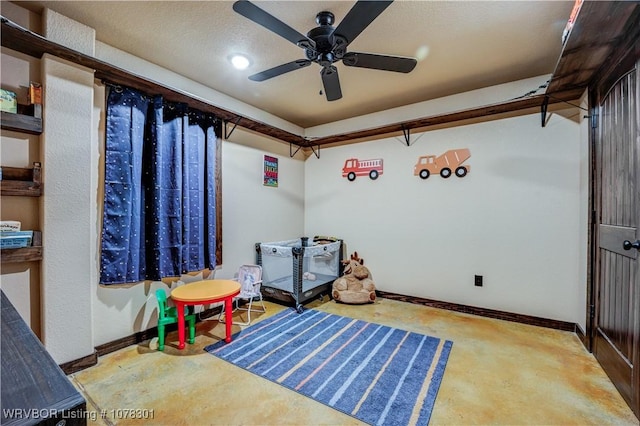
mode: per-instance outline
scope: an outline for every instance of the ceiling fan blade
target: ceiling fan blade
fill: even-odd
[[[314,47],[315,43],[304,35],[289,26],[249,1],[241,0],[233,3],[233,10],[245,17],[297,45],[304,48]]]
[[[417,63],[417,59],[412,58],[372,54],[368,53],[352,52],[348,52],[343,58],[344,65],[348,66],[366,68],[405,73],[409,73],[414,69]]]
[[[347,44],[351,43],[364,29],[384,11],[392,2],[392,1],[358,1],[347,14],[333,32],[334,35],[338,35],[346,39]]]
[[[339,79],[337,68],[334,66],[330,66],[328,67],[322,67],[321,73],[325,94],[328,101],[333,101],[342,98],[342,94]]]
[[[261,72],[252,75],[247,78],[253,81],[262,81],[284,74],[310,65],[311,61],[304,59],[298,60],[283,64]]]

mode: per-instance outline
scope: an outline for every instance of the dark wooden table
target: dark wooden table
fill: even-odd
[[[86,401],[51,357],[42,344],[15,309],[3,292],[1,292],[1,332],[0,348],[1,370],[1,409],[0,425],[87,425]]]

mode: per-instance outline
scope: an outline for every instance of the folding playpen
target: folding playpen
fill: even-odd
[[[308,244],[308,237],[284,241],[255,244],[256,252],[256,263],[262,266],[263,272],[263,281],[261,290],[264,296],[285,302],[294,303],[298,312],[302,312],[302,304],[313,298],[331,294],[332,282],[342,274],[343,267],[342,262],[342,240],[337,240],[333,242],[314,243]]]

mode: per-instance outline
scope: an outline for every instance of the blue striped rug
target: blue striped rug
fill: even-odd
[[[204,348],[211,354],[370,424],[389,425],[428,424],[431,413],[453,342],[311,309],[299,314],[293,309],[288,309],[238,332],[229,345],[222,341]]]

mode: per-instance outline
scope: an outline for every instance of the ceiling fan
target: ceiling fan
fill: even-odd
[[[322,11],[317,14],[316,21],[319,26],[310,30],[305,36],[249,1],[241,0],[233,4],[234,11],[304,49],[306,58],[292,61],[249,76],[251,81],[262,81],[317,63],[322,67],[321,74],[324,90],[328,101],[339,100],[342,96],[337,68],[333,64],[341,60],[347,66],[406,73],[412,71],[418,62],[412,58],[356,52],[347,52],[348,45],[376,18],[390,5],[393,1],[357,1],[337,27],[333,27],[335,18],[332,12]]]

